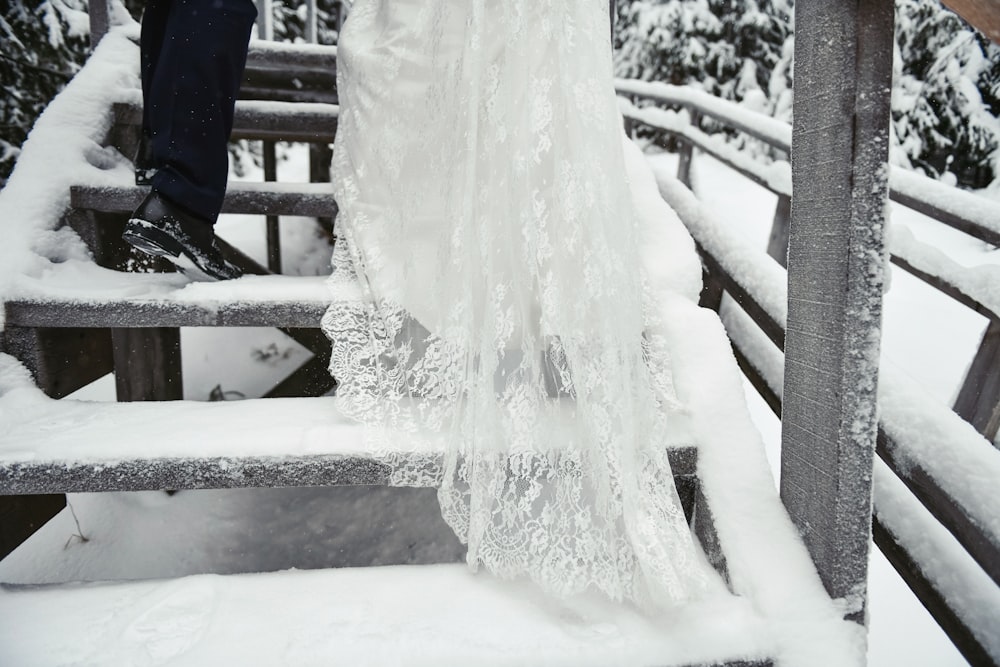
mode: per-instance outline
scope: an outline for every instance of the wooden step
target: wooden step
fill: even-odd
[[[761,614],[739,597],[722,593],[656,621],[626,606],[589,598],[584,607],[551,600],[530,584],[471,573],[463,563],[294,571],[220,576],[208,574],[169,580],[38,586],[3,586],[0,596],[0,662],[7,664],[141,664],[155,658],[156,664],[241,665],[251,667],[281,665],[407,665],[411,667],[465,665],[563,667],[607,667],[611,665],[656,665],[662,667],[766,667],[780,637]]]
[[[0,414],[4,414],[4,431],[0,436],[0,495],[60,492],[131,491],[162,489],[360,485],[385,485],[389,469],[367,450],[362,427],[337,413],[331,398],[258,399],[216,402],[185,401],[104,403],[49,399],[27,382],[13,380],[5,395],[0,395]],[[692,435],[678,424],[666,445],[676,478],[694,478],[698,453],[691,444]],[[420,465],[434,465],[442,456],[435,439],[415,440],[413,434],[400,434],[399,443],[409,443],[404,456]]]
[[[333,142],[340,108],[334,104],[314,102],[296,102],[253,100],[237,100],[232,139],[259,139],[277,141],[320,142]],[[142,122],[141,100],[137,94],[127,101],[114,103],[114,119],[117,124],[139,127]]]
[[[178,274],[148,274],[115,272],[95,266],[55,266],[45,280],[21,285],[17,296],[4,301],[7,327],[89,327],[106,328],[123,327],[250,326],[304,328],[317,328],[324,312],[334,299],[353,299],[358,297],[344,288],[334,291],[326,283],[326,277],[260,276],[248,276],[232,281],[205,283],[192,282]]]
[[[257,183],[237,181],[228,186],[221,213],[316,217],[331,217],[338,211],[330,183]],[[148,192],[148,188],[123,183],[119,185],[98,186],[94,185],[78,185],[72,187],[70,201],[73,208],[100,212],[119,213],[129,213],[135,209]]]

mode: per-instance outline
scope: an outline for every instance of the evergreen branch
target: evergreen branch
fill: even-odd
[[[61,77],[67,80],[71,79],[73,75],[71,74],[49,68],[43,66],[35,65],[19,59],[0,53],[0,58],[29,69]]]

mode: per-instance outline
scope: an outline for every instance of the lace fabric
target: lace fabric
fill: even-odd
[[[596,588],[610,597],[661,606],[698,596],[707,582],[678,499],[665,450],[675,403],[669,377],[669,359],[655,322],[651,291],[639,263],[640,225],[627,180],[620,119],[613,90],[606,0],[357,0],[339,38],[338,79],[341,111],[332,164],[339,212],[331,282],[337,296],[321,322],[332,342],[331,372],[339,380],[337,407],[364,425],[367,444],[390,469],[392,485],[438,486],[442,515],[468,546],[468,562],[502,577],[528,576],[554,595],[569,596]]]

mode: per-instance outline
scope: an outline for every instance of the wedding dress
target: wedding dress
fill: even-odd
[[[365,425],[367,443],[389,470],[392,485],[437,486],[443,516],[468,547],[468,562],[505,578],[527,576],[555,595],[568,596],[595,589],[612,597],[661,607],[700,596],[708,581],[676,494],[665,447],[676,407],[663,340],[657,333],[650,282],[640,266],[641,227],[627,180],[621,121],[613,94],[607,0],[356,0],[340,36],[338,55],[339,120],[332,173],[339,207],[331,283],[337,295],[322,323],[333,344],[331,371],[338,381],[338,409]]]

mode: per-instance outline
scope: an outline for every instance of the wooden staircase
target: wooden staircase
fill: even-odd
[[[165,266],[135,257],[120,239],[122,226],[145,192],[130,183],[128,169],[91,164],[73,183],[60,222],[43,226],[71,228],[86,243],[93,260],[48,256],[45,271],[18,276],[4,295],[0,393],[0,506],[18,507],[18,525],[2,529],[12,535],[3,556],[61,507],[60,494],[75,492],[387,484],[387,470],[365,450],[359,427],[337,417],[325,396],[335,385],[328,375],[329,344],[316,326],[331,299],[356,299],[352,294],[333,294],[323,279],[276,275],[228,243],[222,250],[249,275],[230,283],[192,284]],[[690,428],[679,428],[668,448],[677,486],[694,532],[731,593],[723,597],[717,624],[697,628],[703,636],[735,637],[720,654],[709,641],[675,650],[649,627],[637,631],[634,620],[614,622],[610,643],[590,637],[556,644],[565,660],[544,651],[536,654],[551,664],[634,664],[629,657],[662,665],[769,665],[778,648],[772,643],[762,652],[760,636],[769,621],[788,613],[795,591],[748,598],[757,591],[777,589],[765,564],[779,557],[801,565],[810,561],[787,523],[775,528],[780,539],[769,546],[754,538],[756,511],[780,506],[742,400],[728,403],[717,396],[720,386],[741,397],[738,371],[717,316],[690,303],[679,303],[671,335],[687,356],[717,368],[717,359],[727,360],[716,376],[695,373],[674,378],[690,407]],[[454,608],[482,621],[437,664],[448,664],[448,655],[464,664],[497,664],[497,637],[490,629],[491,614],[523,614],[538,621],[532,638],[573,632],[579,621],[553,612],[533,597],[504,593],[503,584],[454,568],[428,569],[394,567],[383,576],[368,569],[303,574],[301,581],[327,591],[335,614],[373,619],[392,616],[392,588],[406,588],[435,603],[420,607],[420,617],[398,622],[442,637],[453,631],[447,582],[476,593]],[[276,327],[309,349],[315,356],[263,399],[205,404],[181,399],[179,327]],[[337,108],[328,90],[312,96],[272,90],[271,100],[241,100],[237,106],[235,137],[253,140],[309,142],[327,146],[336,128]],[[328,218],[337,210],[328,182],[295,184],[232,183],[223,212]],[[0,631],[0,644],[16,640],[16,628],[42,618],[53,591],[76,596],[79,609],[110,611],[119,599],[169,583],[107,585],[104,598],[91,587],[7,588],[0,592],[0,612],[18,616],[18,623]],[[250,58],[251,79],[258,82],[297,68],[332,71],[333,49],[253,43]],[[129,156],[134,148],[139,114],[136,90],[116,90],[106,109],[106,131],[93,140]],[[115,372],[119,403],[82,403],[62,398],[108,372]],[[101,60],[128,50],[128,35],[112,33],[90,60],[79,87],[99,85]],[[371,587],[374,601],[333,599],[344,586]],[[236,576],[218,585],[231,593],[260,584],[260,579]],[[740,480],[704,472],[707,462],[717,467],[721,461],[740,469]],[[75,89],[71,87],[47,114],[71,113]],[[807,574],[795,586],[824,595],[818,580]],[[58,651],[27,641],[22,650],[57,657]],[[402,647],[385,660],[402,660],[419,646]],[[125,273],[138,260],[158,272]],[[82,612],[66,611],[61,623],[82,622]],[[329,635],[348,643],[358,638],[346,631]],[[831,623],[823,612],[803,622]],[[649,651],[660,651],[661,661],[648,661]],[[428,451],[409,455],[434,458],[439,453]]]

